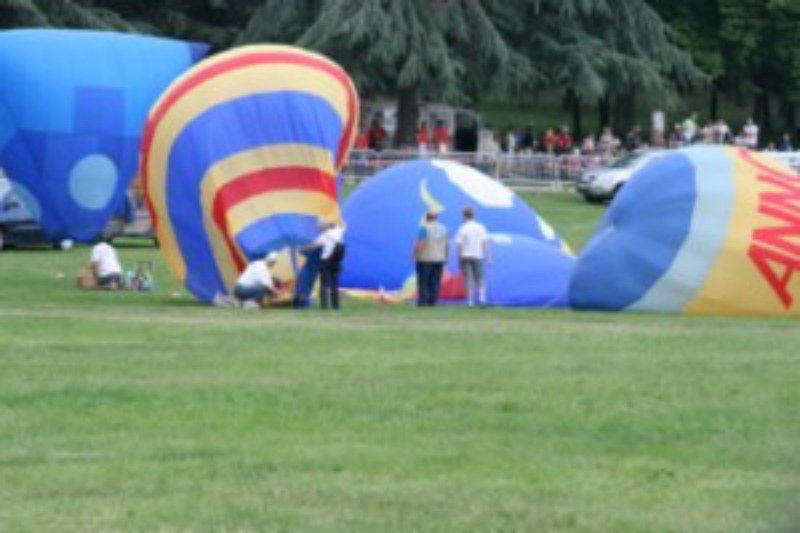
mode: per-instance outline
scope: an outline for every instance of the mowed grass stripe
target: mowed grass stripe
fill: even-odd
[[[284,310],[257,312],[203,307],[186,296],[169,297],[176,289],[154,249],[122,248],[123,261],[155,260],[159,287],[153,294],[81,293],[68,279],[89,253],[84,247],[69,253],[27,252],[0,255],[0,531],[262,531],[266,530],[381,531],[753,531],[788,525],[800,494],[798,455],[800,444],[800,342],[795,321],[751,318],[652,316],[524,310],[417,309],[348,300],[342,314]],[[555,208],[552,215],[540,209],[554,225],[578,236],[601,211],[563,196],[536,195],[533,200]]]
[[[297,311],[278,309],[257,313],[235,309],[215,309],[175,307],[138,307],[105,309],[98,300],[94,306],[68,310],[61,306],[11,307],[0,309],[0,318],[10,321],[31,319],[63,321],[90,321],[171,326],[283,330],[288,327],[300,331],[353,329],[360,330],[406,330],[414,332],[455,332],[467,335],[489,335],[508,334],[533,335],[574,332],[609,335],[631,333],[639,335],[707,335],[713,331],[736,336],[763,333],[800,339],[800,332],[794,319],[777,319],[767,320],[751,317],[707,317],[699,318],[627,314],[574,312],[567,310],[536,311],[510,310],[472,310],[457,308],[410,310],[405,305],[399,307],[345,300],[357,309],[335,314],[314,309]]]

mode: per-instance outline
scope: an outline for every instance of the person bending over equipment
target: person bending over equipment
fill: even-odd
[[[276,252],[271,252],[263,259],[256,260],[251,262],[237,279],[234,290],[234,295],[236,299],[244,305],[256,305],[261,306],[265,297],[276,295],[276,283],[271,273],[271,270],[277,262],[278,256]]]
[[[340,309],[339,298],[339,276],[341,272],[341,265],[345,254],[344,235],[345,228],[341,225],[324,222],[319,224],[322,232],[313,243],[302,248],[303,252],[321,248],[320,257],[320,283],[319,294],[321,309],[328,309],[329,300],[332,308],[336,310]]]
[[[92,248],[90,260],[90,269],[94,277],[97,288],[108,290],[118,290],[123,288],[122,278],[123,270],[116,251],[107,240],[103,240]]]

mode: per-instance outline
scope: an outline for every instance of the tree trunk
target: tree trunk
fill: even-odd
[[[624,137],[631,129],[635,123],[636,100],[635,98],[636,94],[634,89],[629,89],[615,97],[613,104],[613,115],[614,122],[613,126],[617,135]]]
[[[582,120],[582,109],[581,100],[576,97],[572,97],[571,100],[572,122],[573,135],[576,142],[583,137]]]
[[[773,139],[773,131],[771,119],[771,102],[769,92],[764,89],[758,98],[760,115],[762,137],[764,145]]]
[[[397,128],[394,141],[395,146],[399,148],[413,146],[416,144],[416,131],[418,126],[420,110],[419,93],[418,88],[411,88],[407,89],[399,89],[397,99]]]
[[[794,137],[798,136],[797,135],[797,110],[792,102],[786,102],[786,110],[784,111],[784,115],[786,118],[786,133]]]
[[[598,103],[598,126],[601,130],[606,127],[610,126],[610,99],[608,95],[603,96]]]
[[[788,98],[784,97],[781,102],[781,114],[784,118],[785,133],[788,133],[793,136],[796,134],[797,128],[796,111],[792,102],[788,100]]]
[[[719,116],[718,113],[718,106],[719,94],[717,80],[712,80],[710,88],[709,109],[709,115],[712,120],[717,120]]]

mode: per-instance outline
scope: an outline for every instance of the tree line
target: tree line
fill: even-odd
[[[635,122],[637,104],[678,110],[689,95],[708,95],[706,115],[717,118],[721,96],[749,107],[767,136],[776,131],[797,132],[797,108],[800,101],[800,2],[793,0],[487,0],[0,0],[0,22],[4,27],[41,26],[105,29],[140,32],[208,42],[218,49],[253,42],[286,42],[321,51],[341,63],[353,76],[363,97],[385,96],[398,99],[398,144],[412,144],[421,101],[441,101],[467,105],[489,95],[515,100],[524,105],[542,91],[556,91],[572,118],[573,126],[580,131],[584,112],[597,112],[600,123],[625,133]]]

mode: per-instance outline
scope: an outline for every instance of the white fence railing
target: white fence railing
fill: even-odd
[[[619,156],[605,155],[571,155],[533,154],[495,154],[475,152],[421,153],[415,150],[387,150],[382,152],[368,151],[354,151],[344,171],[346,179],[361,181],[394,164],[423,157],[431,157],[457,161],[473,167],[497,179],[514,183],[546,186],[550,185],[561,186],[568,185],[576,181],[585,170],[599,167],[613,162]],[[800,174],[800,152],[769,152],[769,155],[787,164]]]
[[[763,152],[780,161],[794,169],[798,173],[800,173],[800,151],[794,152]]]

